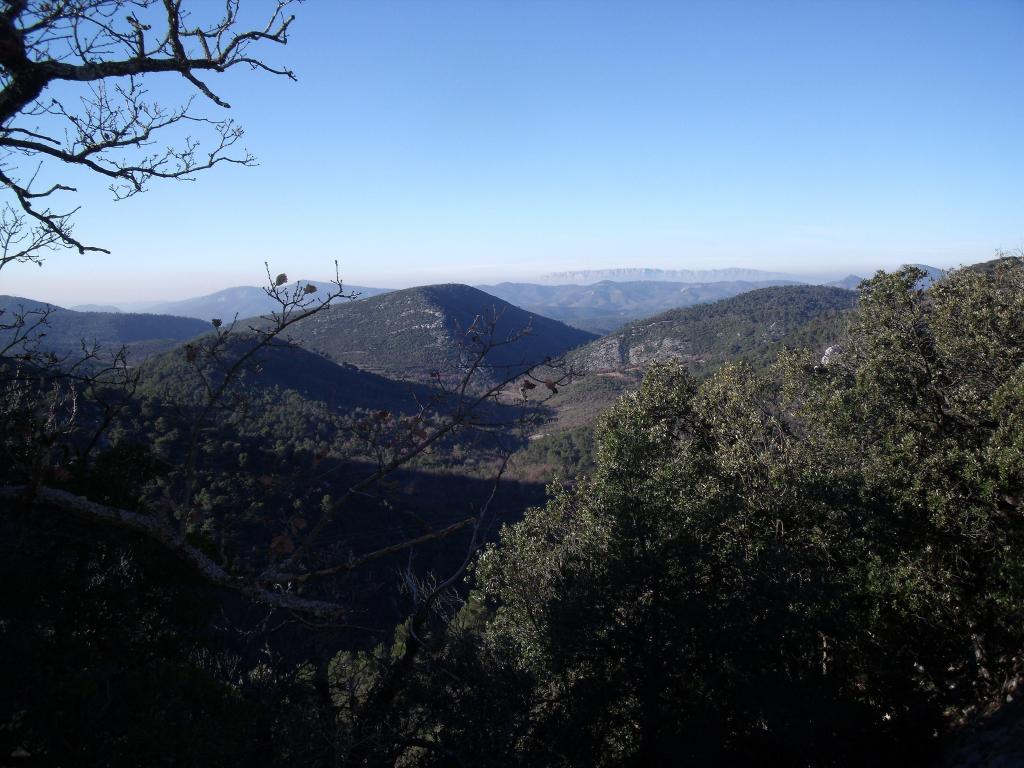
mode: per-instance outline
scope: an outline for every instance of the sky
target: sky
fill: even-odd
[[[77,236],[111,250],[111,255],[60,252],[42,266],[18,265],[0,271],[0,292],[67,304],[184,298],[235,285],[259,285],[266,260],[276,272],[317,280],[332,273],[335,259],[346,283],[387,287],[439,282],[481,283],[531,279],[552,271],[625,267],[688,268],[746,267],[800,273],[866,274],[912,261],[944,267],[991,258],[995,250],[1024,246],[1024,61],[1019,54],[1024,1],[660,2],[653,0],[310,0],[298,7],[289,45],[265,49],[267,59],[294,68],[299,82],[248,71],[206,78],[246,130],[244,145],[260,159],[256,168],[218,167],[190,183],[164,183],[129,201],[113,203],[102,182],[76,176]],[[172,100],[180,94],[180,80],[155,75],[146,83],[155,95]]]

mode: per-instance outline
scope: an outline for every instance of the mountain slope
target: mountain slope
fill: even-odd
[[[708,376],[727,362],[744,361],[758,368],[770,364],[784,346],[822,349],[842,338],[844,328],[858,296],[855,291],[823,286],[781,286],[756,290],[711,304],[670,311],[635,323],[570,353],[568,360],[574,369],[586,375],[561,390],[548,404],[556,413],[555,421],[544,429],[551,434],[590,425],[623,394],[636,388],[650,363],[671,359],[681,360],[695,376]]]
[[[424,400],[431,394],[421,387],[397,381],[347,365],[339,365],[319,355],[282,341],[259,352],[243,377],[245,386],[267,394],[275,390],[296,392],[304,399],[321,403],[332,410],[344,412],[354,409],[389,409],[397,411],[414,410],[417,399]],[[191,393],[181,390],[185,387],[193,388],[184,350],[179,348],[154,356],[143,365],[140,392],[176,401],[187,401]],[[243,336],[238,339],[233,349],[245,350],[251,342]],[[226,359],[234,359],[234,355],[229,352]]]
[[[1024,253],[1019,254],[1007,254],[998,256],[994,259],[970,265],[963,268],[966,271],[991,276],[996,274],[998,270],[1024,270]]]
[[[10,296],[0,296],[0,310],[4,313],[0,321],[6,323],[15,313],[40,311],[49,306],[52,310],[45,328],[39,329],[46,334],[40,341],[41,348],[58,354],[73,353],[81,349],[81,343],[98,344],[111,353],[123,345],[128,347],[134,361],[167,349],[209,330],[209,323],[192,318],[165,315],[74,311],[28,299]],[[0,342],[11,337],[11,332],[0,332]]]
[[[842,288],[819,286],[780,286],[755,290],[719,302],[670,311],[630,324],[620,331],[593,342],[573,353],[570,360],[585,371],[622,370],[646,366],[659,360],[678,359],[699,371],[741,356],[758,348],[778,341],[801,325],[817,317],[851,308],[856,300],[856,293]]]
[[[487,358],[492,370],[536,362],[561,355],[570,349],[593,339],[594,335],[545,317],[531,314],[498,298],[466,285],[446,284],[400,290],[354,302],[341,303],[295,325],[290,335],[308,349],[316,351],[337,362],[345,362],[388,375],[422,377],[434,370],[446,370],[456,365],[467,331],[478,316],[486,319],[496,312],[495,339],[503,340],[528,327],[531,332],[516,342],[493,349]]]

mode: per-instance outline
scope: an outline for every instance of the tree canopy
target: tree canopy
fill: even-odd
[[[877,276],[863,286],[859,310],[846,340],[823,360],[790,351],[765,375],[736,364],[700,384],[676,364],[651,369],[638,392],[624,397],[600,422],[595,474],[503,531],[501,544],[485,552],[478,569],[478,587],[495,610],[481,637],[486,658],[518,679],[525,692],[516,736],[539,764],[641,765],[714,760],[810,765],[923,762],[944,722],[1004,697],[1021,673],[1024,591],[1022,501],[1024,442],[1024,268],[1010,258],[993,275],[963,269],[926,292],[915,287],[920,275],[914,268]]]

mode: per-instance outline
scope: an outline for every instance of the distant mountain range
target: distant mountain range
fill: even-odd
[[[277,303],[267,295],[263,288],[254,286],[234,286],[206,295],[179,300],[158,302],[130,302],[120,306],[110,305],[84,304],[71,307],[74,311],[127,312],[146,314],[163,314],[194,318],[207,321],[216,318],[229,321],[236,316],[240,319],[268,314],[278,308]],[[357,293],[360,299],[385,293],[389,289],[361,286],[352,286],[344,284],[345,293]],[[322,286],[325,291],[328,286],[319,281],[299,280],[289,286],[310,284]]]
[[[70,310],[30,299],[12,296],[0,296],[0,323],[7,322],[15,313],[39,311],[48,307],[52,309],[45,328],[39,329],[46,335],[39,337],[39,348],[62,355],[81,351],[82,343],[100,345],[106,353],[116,352],[122,345],[127,346],[134,361],[171,348],[210,329],[210,323],[193,318],[154,314],[119,313]],[[13,337],[11,332],[0,331],[0,344]]]
[[[427,377],[433,370],[444,371],[456,366],[465,344],[471,349],[474,335],[484,336],[489,316],[497,316],[494,339],[501,342],[528,327],[530,332],[515,342],[495,348],[488,357],[488,366],[494,375],[561,355],[570,349],[594,339],[595,335],[542,316],[534,315],[501,299],[467,285],[445,284],[398,290],[355,302],[342,302],[296,324],[290,331],[290,338],[338,363],[349,363],[381,374],[415,378]],[[467,332],[478,316],[482,321],[475,334]]]
[[[738,280],[708,283],[687,283],[663,281],[644,281],[622,282],[605,280],[591,285],[566,284],[558,285],[543,285],[527,283],[506,283],[477,286],[482,290],[532,312],[556,319],[581,329],[600,334],[611,333],[630,321],[650,316],[669,309],[716,301],[758,288],[791,283],[791,281],[771,280],[752,282]]]
[[[246,318],[267,314],[279,308],[278,304],[268,296],[263,288],[251,286],[238,286],[225,289],[208,295],[176,301],[159,303],[146,307],[143,311],[150,313],[170,314],[207,320],[217,317],[229,322],[233,317]],[[345,292],[358,292],[360,299],[385,293],[387,289],[344,285]],[[317,281],[299,280],[297,284],[309,284],[318,285]]]
[[[732,267],[706,270],[630,268],[567,271],[547,274],[536,283],[516,282],[478,285],[477,288],[533,313],[552,318],[589,332],[605,334],[616,330],[626,323],[672,309],[721,300],[757,288],[788,284],[820,284],[855,289],[863,278],[852,274],[840,279]],[[173,301],[124,303],[119,305],[84,304],[72,307],[74,311],[123,312],[176,315],[208,321],[214,318],[230,321],[233,317],[246,318],[267,314],[277,307],[263,289],[255,286],[235,286],[206,295]],[[389,292],[382,288],[346,285],[346,289],[357,292],[360,298],[370,298]],[[929,284],[943,274],[943,270],[915,264],[929,274],[924,284]],[[301,279],[292,285],[310,282]]]
[[[76,305],[68,308],[69,310],[77,312],[91,312],[114,313],[121,313],[123,310],[118,307],[111,305],[85,304],[80,305]]]
[[[590,284],[605,281],[627,282],[646,281],[688,283],[713,283],[739,281],[750,282],[808,282],[807,278],[792,274],[741,268],[726,268],[706,270],[694,270],[684,269],[672,270],[648,268],[614,268],[612,269],[580,270],[549,273],[540,278],[540,282],[547,285],[582,284]]]
[[[572,358],[580,368],[600,372],[640,370],[652,360],[675,356],[700,370],[756,348],[760,349],[791,332],[793,326],[852,301],[861,278],[852,274],[825,287],[794,284],[780,273],[727,269],[700,272],[679,270],[607,270],[560,274],[562,278],[656,273],[660,277],[684,275],[698,279],[757,276],[763,280],[720,280],[713,282],[681,282],[662,279],[623,281],[605,279],[589,285],[563,284],[504,283],[477,288],[455,284],[428,286],[393,291],[354,286],[366,299],[339,303],[291,329],[293,338],[336,363],[348,363],[382,375],[415,379],[456,365],[474,317],[498,314],[498,340],[529,326],[531,333],[513,345],[501,346],[490,355],[495,370],[556,357],[576,348]],[[82,340],[114,350],[126,344],[138,361],[208,331],[212,318],[252,317],[270,312],[275,306],[260,288],[242,286],[180,301],[151,305],[147,312],[120,312],[112,305],[80,305],[77,310],[55,307],[41,347],[60,353],[80,350]],[[45,303],[6,295],[0,298],[0,310],[39,309]],[[927,273],[921,284],[925,287],[945,273],[927,265],[916,265]]]

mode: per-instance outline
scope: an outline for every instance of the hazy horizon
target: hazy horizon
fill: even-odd
[[[104,294],[108,298],[96,299],[70,286],[50,293],[64,295],[61,299],[53,295],[33,295],[11,291],[6,294],[67,307],[86,305],[103,305],[114,306],[125,311],[143,311],[147,306],[198,298],[235,288],[259,288],[267,283],[254,280],[250,282],[215,286],[207,281],[203,284],[211,287],[195,292],[146,297],[144,286],[133,285],[131,294]],[[504,283],[531,283],[558,285],[563,283],[551,280],[553,275],[578,272],[599,272],[620,270],[646,270],[663,271],[686,270],[690,267],[656,267],[646,266],[610,267],[584,267],[564,269],[553,269],[548,273],[489,280],[446,279],[428,280],[399,279],[390,284],[383,284],[343,279],[344,286],[394,290],[434,284],[455,283],[477,286],[497,285]],[[794,279],[817,283],[839,280],[850,275],[867,278],[880,269],[891,270],[907,264],[921,264],[942,269],[951,269],[989,260],[996,257],[995,252],[979,259],[946,264],[935,261],[908,261],[897,264],[879,265],[871,268],[843,270],[826,269],[818,272],[791,272],[781,269],[747,267],[725,264],[696,269],[692,271],[704,271],[738,269],[783,274]],[[328,285],[332,279],[325,274],[316,276],[292,276],[298,280]],[[46,288],[45,281],[41,285]]]
[[[915,261],[943,268],[990,259],[995,251],[1024,245],[1024,192],[1018,183],[1024,164],[1018,133],[1024,105],[1005,96],[1020,90],[1015,35],[1024,16],[1021,3],[696,3],[572,1],[420,4],[384,1],[300,5],[289,45],[270,54],[296,71],[299,82],[244,71],[211,78],[210,85],[233,105],[229,113],[204,103],[204,112],[235,117],[246,129],[245,145],[260,159],[256,168],[221,167],[189,183],[155,183],[147,194],[115,204],[97,179],[68,178],[79,190],[53,204],[80,208],[75,236],[112,254],[55,253],[43,265],[8,265],[0,276],[0,292],[60,303],[168,301],[260,282],[265,260],[274,271],[319,278],[330,274],[336,259],[346,283],[393,288],[425,283],[526,281],[548,272],[608,268],[709,269],[735,267],[794,273],[862,274]],[[176,98],[181,78],[146,78],[154,97]]]

